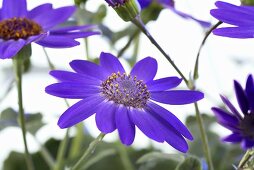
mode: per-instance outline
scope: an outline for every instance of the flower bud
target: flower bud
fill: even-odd
[[[140,14],[140,7],[139,3],[135,0],[105,0],[117,13],[124,21],[131,21],[135,18]]]

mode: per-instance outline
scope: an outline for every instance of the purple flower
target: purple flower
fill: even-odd
[[[191,134],[175,115],[157,104],[154,101],[167,104],[176,105],[181,105],[196,102],[204,97],[203,93],[197,91],[185,90],[171,90],[180,84],[182,80],[176,77],[170,77],[154,80],[157,70],[157,61],[150,56],[138,62],[133,68],[129,74],[126,73],[123,67],[117,58],[111,54],[107,53],[101,53],[100,58],[100,65],[88,61],[80,60],[75,60],[70,63],[71,68],[76,72],[60,71],[51,71],[50,74],[61,82],[50,85],[45,89],[47,93],[57,97],[75,99],[82,99],[64,112],[59,119],[58,124],[60,128],[68,128],[86,119],[95,113],[96,123],[99,130],[105,134],[110,133],[117,129],[121,140],[124,145],[132,145],[135,135],[135,125],[148,137],[158,142],[166,142],[181,152],[185,152],[189,149],[184,137],[190,140],[194,139]]]
[[[215,35],[233,38],[254,38],[254,7],[250,6],[237,6],[229,3],[218,1],[214,4],[219,8],[217,9],[212,9],[210,12],[212,16],[221,21],[228,24],[233,25],[233,27],[229,27],[219,28],[215,29],[213,32]]]
[[[206,27],[210,27],[211,25],[211,23],[209,22],[203,21],[195,18],[188,14],[182,12],[175,9],[174,5],[174,1],[172,0],[156,0],[156,2],[160,4],[164,7],[169,9],[181,17],[185,18],[186,19],[191,19],[199,23],[201,26]],[[154,0],[138,0],[142,9],[147,8],[153,1]]]
[[[87,31],[93,26],[71,26],[63,28],[56,28],[54,27],[66,21],[75,11],[75,7],[71,6],[63,7],[55,9],[52,8],[52,4],[44,4],[40,5],[29,11],[27,9],[27,5],[26,0],[3,0],[2,7],[0,10],[0,59],[13,58],[23,47],[33,42],[45,47],[56,48],[66,48],[76,46],[80,43],[74,40],[77,38],[86,37],[97,34],[98,32]]]
[[[249,75],[247,80],[245,89],[243,89],[241,85],[236,81],[234,81],[234,86],[237,99],[242,115],[225,96],[221,96],[222,100],[229,110],[227,110],[215,107],[212,110],[217,118],[218,122],[223,126],[228,129],[232,131],[232,134],[224,138],[223,141],[228,142],[234,143],[238,143],[241,142],[242,146],[242,148],[246,149],[251,148],[254,146],[254,83],[252,75]]]

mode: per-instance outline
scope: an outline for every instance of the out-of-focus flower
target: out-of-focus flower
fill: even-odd
[[[213,32],[215,35],[233,38],[254,38],[254,7],[250,6],[237,6],[229,3],[218,1],[214,4],[219,8],[217,9],[212,9],[210,12],[212,16],[221,21],[228,24],[233,25],[233,27],[229,27],[219,28],[215,29]]]
[[[222,139],[224,140],[222,141],[234,143],[239,143],[241,142],[243,150],[244,149],[252,148],[254,145],[254,81],[252,75],[249,75],[247,80],[245,89],[243,89],[241,85],[236,81],[234,81],[234,86],[237,99],[239,106],[241,110],[242,114],[240,113],[226,97],[222,96],[221,95],[222,100],[229,110],[221,109],[222,108],[213,107],[212,110],[217,118],[218,122],[223,126],[228,129],[232,131],[232,134]]]
[[[175,4],[173,0],[154,0],[156,1],[150,0],[138,0],[138,2],[139,2],[142,9],[144,9],[148,7],[150,7],[148,6],[155,2],[161,5],[165,8],[169,9],[181,17],[185,18],[186,19],[191,19],[199,23],[201,26],[206,27],[210,27],[212,23],[204,21],[197,19],[194,17],[190,15],[177,10],[176,8],[175,10]]]
[[[189,149],[184,137],[191,140],[194,139],[188,130],[175,115],[157,104],[154,101],[167,104],[176,105],[181,105],[196,102],[204,97],[203,93],[197,91],[185,90],[171,90],[181,84],[181,79],[174,77],[170,77],[154,80],[157,70],[157,61],[149,56],[135,64],[130,74],[126,74],[125,70],[117,58],[111,54],[107,53],[101,53],[100,60],[100,65],[88,61],[80,60],[74,60],[69,64],[75,72],[61,71],[53,71],[49,73],[61,82],[46,87],[46,93],[62,98],[83,99],[72,106],[62,114],[58,122],[59,128],[68,128],[86,119],[90,116],[96,113],[96,121],[98,129],[104,133],[110,133],[117,129],[121,140],[124,145],[132,145],[135,135],[135,125],[148,137],[158,142],[163,142],[165,141],[178,150],[184,153]]]
[[[66,48],[75,46],[80,44],[74,39],[79,38],[87,37],[92,35],[99,34],[98,32],[89,31],[93,26],[89,25],[85,26],[70,26],[62,28],[56,28],[56,26],[66,21],[75,11],[75,7],[71,6],[63,7],[55,9],[52,8],[52,4],[44,4],[40,5],[29,11],[27,9],[27,5],[26,0],[3,0],[2,7],[0,11],[0,58],[5,59],[14,57],[23,47],[33,42],[45,47],[54,48]]]

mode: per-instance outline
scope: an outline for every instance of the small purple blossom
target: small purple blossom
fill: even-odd
[[[171,11],[175,13],[181,17],[187,19],[191,19],[195,21],[201,25],[202,27],[206,27],[206,28],[211,26],[211,23],[209,22],[204,21],[197,19],[190,15],[182,12],[175,9],[175,4],[173,0],[155,0],[156,2],[160,4],[164,7],[171,10]],[[147,8],[152,2],[153,4],[153,0],[138,0],[138,2],[139,2],[142,9]]]
[[[93,26],[89,25],[85,26],[72,26],[61,28],[56,28],[56,26],[64,22],[74,13],[76,8],[74,6],[70,6],[53,9],[52,4],[44,4],[40,5],[29,11],[27,9],[27,4],[26,0],[3,0],[2,7],[0,10],[0,58],[5,59],[14,57],[23,47],[33,42],[45,47],[54,48],[66,48],[75,46],[80,44],[74,39],[86,37],[100,33],[97,32],[89,31]]]
[[[233,38],[254,38],[254,7],[250,6],[237,6],[229,3],[218,1],[214,4],[219,8],[217,9],[212,9],[210,12],[212,16],[221,21],[228,24],[233,25],[233,27],[228,27],[218,28],[213,31],[214,34],[220,36],[228,37]]]
[[[204,97],[203,93],[198,91],[186,90],[171,90],[180,84],[182,80],[177,77],[170,77],[154,80],[157,70],[157,61],[151,57],[147,57],[135,64],[130,74],[126,74],[125,70],[117,58],[111,54],[107,53],[101,53],[100,58],[100,65],[84,60],[75,60],[70,63],[71,68],[76,72],[60,71],[51,71],[50,74],[60,82],[47,86],[45,91],[51,95],[63,98],[78,99],[82,99],[65,111],[61,116],[58,122],[59,128],[68,128],[86,119],[95,113],[96,124],[99,130],[105,134],[110,133],[117,129],[122,143],[126,145],[131,145],[135,137],[135,125],[148,137],[158,142],[166,142],[181,152],[187,152],[188,148],[185,138],[192,140],[193,138],[190,132],[185,126],[174,114],[155,103],[155,101],[161,103],[175,105],[182,105],[196,102]]]
[[[234,84],[235,92],[240,109],[242,113],[242,115],[225,96],[221,96],[222,100],[229,110],[221,109],[222,108],[213,107],[212,110],[217,118],[219,124],[232,131],[232,134],[222,139],[224,140],[222,141],[234,143],[239,143],[241,142],[243,150],[244,149],[252,148],[254,145],[254,83],[253,76],[249,75],[247,80],[245,89],[243,89],[241,85],[236,81],[234,81]]]

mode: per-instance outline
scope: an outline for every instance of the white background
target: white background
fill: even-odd
[[[197,83],[198,88],[205,92],[206,98],[200,104],[201,110],[211,113],[210,108],[220,103],[219,94],[224,94],[231,97],[233,93],[232,79],[238,79],[243,85],[248,74],[253,72],[254,59],[253,56],[254,39],[242,40],[224,38],[211,35],[208,40],[201,54],[200,67],[200,78]],[[44,120],[47,125],[40,130],[36,136],[36,139],[43,143],[48,139],[52,137],[61,139],[64,135],[66,130],[62,130],[56,125],[59,115],[65,111],[66,107],[62,99],[50,96],[44,93],[44,87],[56,81],[48,75],[48,67],[45,56],[41,47],[37,45],[33,45],[33,53],[32,60],[33,66],[37,68],[24,76],[24,107],[26,112],[41,112],[45,115]],[[183,72],[186,78],[193,70],[196,54],[205,32],[198,24],[190,20],[186,20],[176,15],[169,10],[164,9],[157,21],[149,23],[147,26],[151,33],[168,54],[172,57],[174,61]],[[216,23],[217,21],[209,15],[209,10],[215,8],[214,1],[202,0],[178,0],[175,7],[198,18]],[[51,59],[58,69],[62,69],[66,70],[70,69],[68,64],[71,60],[78,59],[84,59],[85,53],[83,41],[80,39],[81,45],[77,47],[69,49],[47,49]],[[0,133],[0,166],[11,150],[24,151],[20,128],[8,128]],[[177,75],[166,60],[149,41],[146,37],[142,36],[140,50],[138,58],[139,59],[149,56],[156,58],[159,66],[157,78]],[[107,40],[100,36],[94,36],[89,38],[91,56],[99,56],[101,51],[115,53],[117,53],[109,47]],[[9,82],[14,77],[11,69],[8,74],[2,71],[10,68],[12,64],[11,60],[0,60],[0,78],[1,88],[0,95],[1,97]],[[104,24],[108,25],[112,30],[119,30],[130,24],[123,21],[118,17],[112,9],[108,8],[108,15]],[[193,105],[188,105],[184,106],[164,106],[174,113],[177,117],[183,121],[186,116],[194,113]],[[9,106],[18,109],[17,104],[17,97],[15,87],[0,105],[0,112]],[[28,8],[30,9],[42,3],[50,2],[54,4],[54,8],[73,4],[72,0],[59,1],[57,0],[44,0],[36,1],[28,0]],[[138,148],[146,147],[150,140],[141,133],[137,133],[135,140],[133,145]],[[99,132],[96,127],[93,116],[85,121],[87,127],[93,136],[97,136]],[[38,150],[38,146],[33,136],[28,135],[29,151],[34,152]],[[103,0],[90,0],[88,3],[89,10],[95,11],[100,4],[105,3]],[[152,143],[157,147],[162,149],[166,152],[172,152],[171,147],[167,144],[162,144]],[[111,141],[117,139],[117,132],[106,136],[105,141]],[[227,130],[219,126],[214,126],[215,129],[219,128],[222,134],[229,134]],[[126,42],[126,38],[116,45],[119,50]],[[243,61],[243,65],[239,65],[235,62],[239,60]],[[230,1],[235,4],[239,4],[239,1]],[[130,69],[122,59],[128,71]],[[185,88],[183,82],[181,87]],[[233,96],[232,101],[236,103]],[[73,100],[71,103],[77,102]]]

